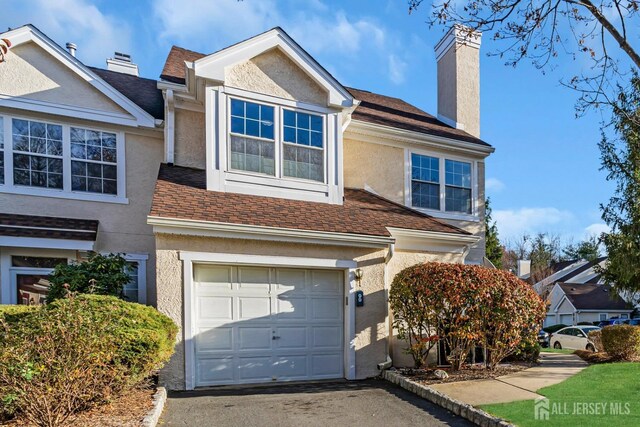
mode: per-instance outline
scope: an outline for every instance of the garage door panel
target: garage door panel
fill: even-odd
[[[331,354],[317,354],[311,356],[311,375],[315,378],[321,378],[325,377],[334,378],[342,375],[341,367],[342,355],[341,353],[335,353]]]
[[[276,278],[275,290],[279,293],[297,294],[306,292],[306,271],[297,269],[277,269]]]
[[[340,271],[324,270],[311,271],[311,292],[318,293],[341,293],[342,279],[344,273]]]
[[[275,348],[281,350],[287,349],[294,350],[307,350],[307,328],[302,326],[298,327],[293,326],[291,327],[279,327],[275,329],[275,336],[280,338],[274,339]]]
[[[306,379],[308,376],[308,356],[304,355],[290,355],[280,357],[276,356],[274,359],[274,370],[276,373],[278,379],[285,380]]]
[[[341,297],[318,297],[311,300],[311,320],[340,319],[342,312]]]
[[[230,356],[228,357],[215,358],[197,359],[198,385],[210,385],[218,383],[230,383],[234,381],[234,358]]]
[[[239,297],[239,311],[237,319],[240,320],[258,320],[269,321],[268,317],[271,315],[271,301],[269,297]]]
[[[214,328],[198,328],[196,337],[195,338],[196,352],[227,351],[233,351],[233,327],[216,327]]]
[[[229,321],[233,319],[233,297],[228,297],[200,296],[197,299],[197,314],[198,320],[204,320]]]
[[[238,370],[238,379],[242,382],[257,382],[270,381],[273,377],[272,358],[269,356],[259,356],[257,357],[239,357],[237,362]]]
[[[312,346],[316,348],[327,349],[327,348],[332,349],[340,348],[342,345],[342,328],[338,326],[325,326],[321,327],[312,327]]]
[[[270,327],[242,327],[238,327],[238,350],[271,350],[272,335],[272,331]]]
[[[239,267],[238,270],[238,290],[244,290],[248,289],[255,290],[261,290],[267,293],[270,291],[270,273],[269,268]]]
[[[197,268],[194,273],[194,279],[200,286],[212,289],[219,289],[232,290],[232,267],[226,266],[212,266],[202,265]]]
[[[307,319],[307,298],[285,297],[279,296],[276,302],[276,308],[277,320],[298,319]]]

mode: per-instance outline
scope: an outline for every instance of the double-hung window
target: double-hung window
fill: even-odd
[[[253,172],[269,175],[275,175],[275,150],[274,127],[274,107],[235,99],[231,99],[231,131],[230,135],[231,169]]]
[[[413,207],[451,213],[472,214],[473,210],[472,171],[472,163],[412,153],[411,158],[411,203]]]
[[[290,109],[276,105],[268,105],[230,98],[229,134],[230,156],[229,166],[230,170],[252,172],[282,178],[293,178],[319,182],[325,182],[325,142],[324,117],[318,114]]]
[[[58,189],[63,189],[63,157],[62,126],[59,125],[20,119],[12,119],[13,161],[13,177],[14,185]]]
[[[0,191],[27,194],[47,195],[57,197],[112,201],[114,196],[124,196],[122,163],[123,159],[123,140],[117,133],[68,125],[8,116],[0,116]]]

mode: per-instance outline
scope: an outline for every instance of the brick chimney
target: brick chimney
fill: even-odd
[[[438,94],[438,118],[445,123],[453,127],[464,130],[474,136],[480,137],[480,85],[479,54],[482,34],[478,32],[472,32],[469,28],[459,25],[454,25],[438,43],[435,47],[437,66]]]

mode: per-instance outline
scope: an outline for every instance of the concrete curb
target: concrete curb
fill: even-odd
[[[433,403],[446,409],[454,414],[466,419],[481,427],[516,427],[502,419],[493,416],[481,410],[470,405],[456,400],[427,386],[422,385],[407,378],[395,371],[385,370],[382,374],[383,378]]]
[[[147,414],[144,418],[142,422],[142,427],[156,427],[156,426],[163,411],[167,398],[167,390],[163,387],[158,387],[156,392],[153,398],[153,407]]]

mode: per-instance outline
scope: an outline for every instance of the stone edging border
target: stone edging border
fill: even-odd
[[[470,405],[456,400],[427,386],[422,385],[403,376],[395,371],[385,370],[382,374],[383,378],[437,405],[442,407],[455,414],[472,422],[481,427],[516,427],[502,419],[493,416],[481,410]]]
[[[142,422],[142,427],[156,427],[165,405],[167,397],[167,390],[163,387],[158,387],[156,392],[153,397],[153,407],[147,414],[144,418]]]

